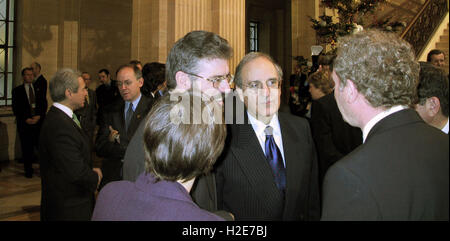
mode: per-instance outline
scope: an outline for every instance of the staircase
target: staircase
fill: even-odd
[[[440,36],[440,40],[436,43],[436,48],[442,50],[445,54],[445,66],[444,68],[447,72],[448,74],[449,68],[449,24],[447,24],[447,26],[445,30],[444,31],[443,35]]]

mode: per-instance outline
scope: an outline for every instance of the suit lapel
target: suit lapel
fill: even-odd
[[[286,183],[285,210],[295,210],[290,206],[297,205],[293,194],[300,192],[300,185],[303,181],[299,179],[305,175],[302,175],[302,170],[306,170],[304,166],[305,162],[301,160],[307,156],[302,151],[303,147],[308,146],[308,144],[301,141],[294,126],[291,125],[286,118],[283,113],[279,113],[279,119],[283,142],[283,146],[285,158],[286,168]]]
[[[126,134],[125,125],[125,120],[124,113],[125,103],[122,98],[118,103],[117,108],[112,115],[112,124],[113,122],[112,128],[118,131],[120,135],[121,142],[122,144],[122,139],[128,139]]]
[[[149,104],[147,99],[143,94],[135,110],[131,120],[130,123],[130,125],[127,132],[128,137],[131,141],[131,139],[137,128],[142,119],[144,119],[146,115],[147,105]]]
[[[52,111],[56,113],[54,114],[60,115],[62,119],[69,123],[81,134],[83,138],[87,139],[87,137],[83,130],[76,124],[74,120],[69,117],[68,115],[58,108],[52,106],[49,112]]]
[[[240,124],[233,125],[232,138],[233,142],[231,146],[231,151],[239,164],[246,178],[257,194],[261,201],[270,212],[273,212],[272,208],[279,206],[283,198],[280,191],[277,187],[274,180],[271,168],[267,161],[255,134],[254,130],[250,124]],[[238,138],[234,138],[235,135]]]

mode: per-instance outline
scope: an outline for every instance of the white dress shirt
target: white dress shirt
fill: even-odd
[[[249,121],[253,128],[263,151],[264,154],[265,152],[265,142],[266,138],[265,129],[267,125],[253,117],[252,115],[247,112],[248,118]],[[281,130],[277,114],[275,114],[269,124],[273,129],[273,136],[276,144],[281,152],[284,166],[286,166],[284,152],[282,139]]]
[[[68,107],[64,105],[57,102],[55,102],[54,101],[53,106],[59,109],[69,116],[71,120],[73,117],[73,113],[72,109],[71,109]]]
[[[448,134],[449,130],[449,119],[448,117],[447,122],[443,129],[441,129],[444,133]]]

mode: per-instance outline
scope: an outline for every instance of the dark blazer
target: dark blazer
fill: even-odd
[[[161,181],[156,182],[152,174],[141,174],[135,182],[123,181],[111,183],[104,187],[100,192],[94,212],[92,220],[97,221],[224,221],[220,217],[199,208],[192,200],[187,191],[182,185],[177,182]]]
[[[127,180],[133,182],[137,179],[138,176],[142,174],[145,170],[145,155],[143,138],[143,134],[145,126],[145,119],[139,125],[129,143],[125,152],[123,160],[123,180]]]
[[[92,170],[89,145],[86,136],[82,130],[77,126],[75,122],[62,111],[52,105],[42,127],[39,144],[40,162],[40,169],[42,186],[41,205],[41,221],[54,220],[90,220],[94,206],[94,193],[97,189],[98,177],[97,173]]]
[[[93,137],[96,125],[97,111],[97,100],[95,91],[88,89],[88,93],[89,101],[85,101],[84,107],[74,111],[74,112],[77,116],[79,120],[83,130],[85,131],[89,139],[89,140],[93,140]]]
[[[95,145],[97,154],[99,157],[103,157],[102,166],[103,178],[101,186],[102,186],[111,181],[122,180],[121,168],[122,170],[122,159],[124,158],[125,152],[129,143],[140,123],[147,115],[153,103],[151,99],[141,94],[141,98],[132,117],[128,131],[125,130],[125,124],[124,115],[125,101],[122,99],[118,100],[106,107],[103,115],[104,123],[100,126],[98,131]],[[110,133],[109,126],[118,131],[120,135],[120,143],[114,142],[110,142],[108,139]]]
[[[328,170],[324,182],[322,220],[448,220],[449,216],[449,138],[442,131],[426,124],[414,110],[406,109],[387,116],[376,124],[370,131],[364,144],[339,161]]]
[[[312,135],[316,145],[319,161],[319,184],[321,185],[326,172],[330,166],[362,144],[362,133],[359,128],[353,127],[344,121],[336,103],[333,92],[317,100],[312,102],[311,113],[311,121],[310,119]]]
[[[45,110],[46,113],[48,107],[47,94],[47,89],[48,83],[45,77],[41,74],[35,81],[33,84],[33,85],[39,94],[36,95],[36,98],[40,98],[43,102],[44,106],[43,107]],[[45,116],[45,113],[44,114]]]
[[[13,112],[16,117],[17,127],[18,131],[20,132],[26,129],[29,125],[25,122],[27,118],[32,118],[33,116],[31,111],[31,107],[29,103],[28,96],[27,96],[24,84],[18,86],[12,90],[12,106]],[[39,115],[42,117],[38,123],[39,126],[44,119],[46,112],[47,108],[46,104],[46,100],[42,98],[43,94],[42,89],[33,84],[35,95],[35,100],[36,104],[35,111],[34,115]]]
[[[216,176],[218,207],[235,215],[235,220],[318,220],[320,216],[320,210],[317,171],[317,157],[308,122],[304,119],[285,113],[279,112],[278,116],[282,135],[286,166],[286,175],[287,179],[285,200],[275,184],[271,168],[268,163],[251,124],[237,124],[229,125],[226,148],[223,154],[223,159],[217,162]]]
[[[113,80],[111,80],[111,84],[107,85],[103,84],[97,87],[95,91],[96,93],[98,108],[97,121],[97,123],[100,127],[103,123],[103,114],[105,107],[106,109],[108,105],[114,104],[113,103],[122,99],[118,88],[115,83],[117,83]]]

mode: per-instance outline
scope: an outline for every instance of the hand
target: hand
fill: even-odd
[[[118,141],[116,142],[120,143],[119,134],[120,133],[116,130],[114,130],[110,125],[109,127],[110,133],[108,138],[110,142]]]
[[[33,125],[37,123],[37,121],[33,118],[28,118],[25,120],[26,124],[31,125]]]
[[[34,122],[36,123],[40,120],[40,116],[38,115],[34,116],[31,118],[36,121]]]
[[[97,173],[98,177],[98,181],[97,188],[98,188],[103,177],[101,169],[97,168],[93,168],[93,171]]]

